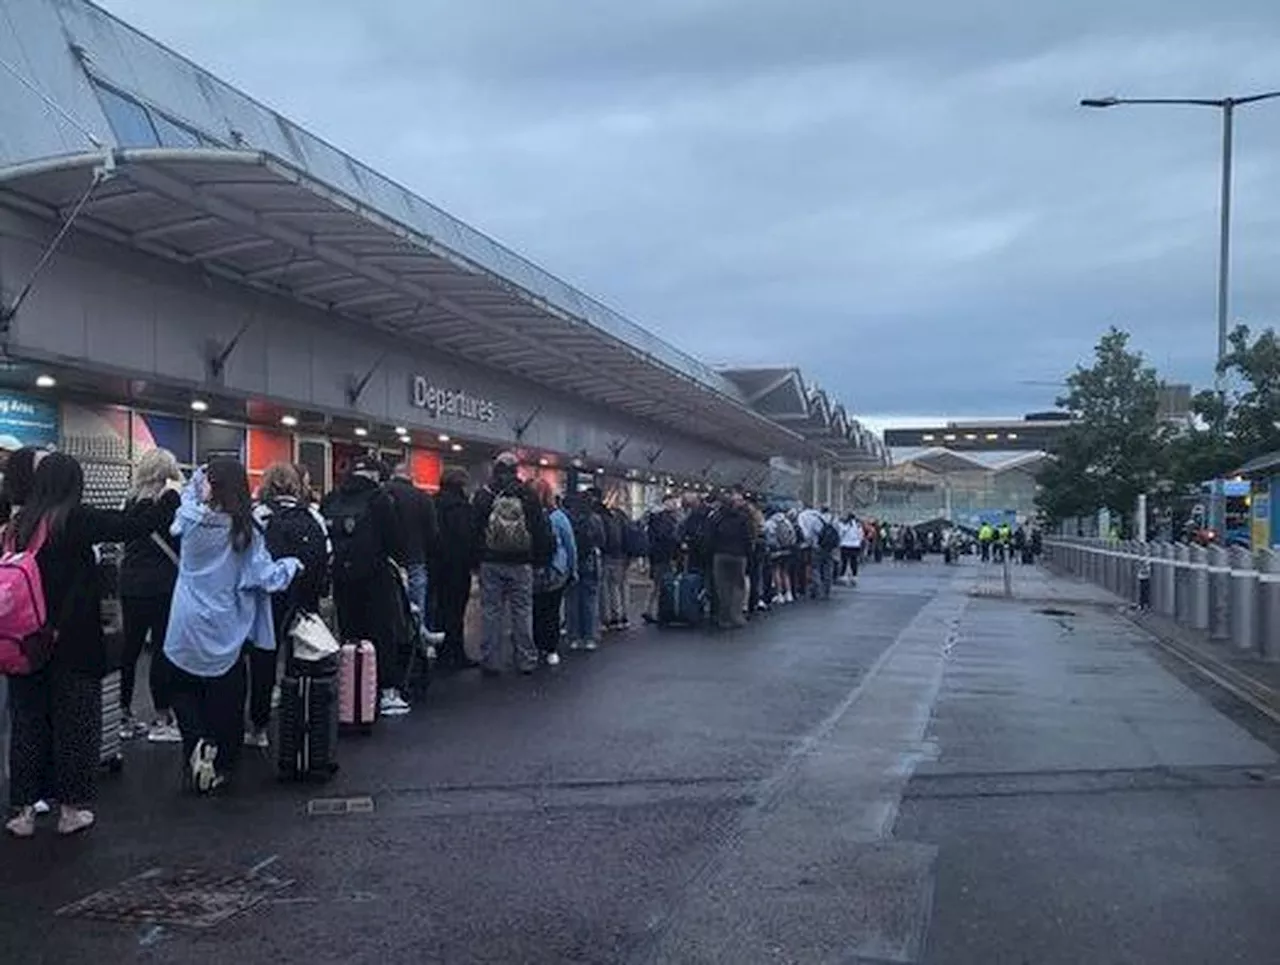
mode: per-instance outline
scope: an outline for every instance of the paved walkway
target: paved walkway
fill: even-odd
[[[593,655],[571,655],[558,671],[488,683],[469,673],[443,682],[424,711],[380,726],[374,737],[343,741],[342,774],[324,789],[276,786],[266,761],[253,761],[236,796],[208,802],[178,796],[172,748],[137,748],[119,781],[105,781],[100,826],[82,840],[0,841],[0,962],[582,962],[1091,963],[1272,962],[1280,935],[1280,767],[1273,749],[1214,708],[1216,696],[1169,673],[1141,632],[1089,589],[1033,569],[1014,569],[1016,600],[1001,600],[998,570],[967,562],[869,566],[859,587],[839,589],[833,603],[792,606],[733,636],[636,630]],[[166,895],[165,924],[136,913]],[[219,923],[237,900],[254,906]]]

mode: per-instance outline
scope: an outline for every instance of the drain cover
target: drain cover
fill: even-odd
[[[372,797],[366,796],[339,798],[319,798],[308,801],[307,806],[307,816],[326,816],[356,814],[369,814],[374,812],[375,806]]]
[[[1071,611],[1058,608],[1049,607],[1038,609],[1036,612],[1043,615],[1053,617],[1073,617],[1077,614]]]
[[[291,883],[270,877],[258,877],[252,872],[229,873],[198,869],[152,869],[111,888],[100,891],[56,911],[58,917],[78,918],[124,924],[160,924],[198,928],[211,928],[254,906]]]

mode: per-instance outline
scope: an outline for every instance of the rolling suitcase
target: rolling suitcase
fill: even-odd
[[[377,718],[379,693],[376,649],[370,641],[364,641],[343,643],[340,653],[340,665],[338,673],[338,691],[339,723],[344,727],[370,732]]]
[[[706,599],[705,582],[701,574],[696,572],[677,572],[668,577],[660,588],[658,621],[661,626],[697,626],[704,622]]]
[[[292,661],[281,683],[278,743],[279,751],[278,770],[281,780],[307,781],[327,781],[338,769],[336,754],[339,722],[338,705],[338,668],[335,658],[314,662]]]
[[[102,729],[100,751],[100,764],[113,773],[119,773],[123,767],[123,745],[121,733],[123,722],[123,711],[121,705],[122,674],[118,669],[105,676],[102,681],[101,700],[102,704],[101,725]]]

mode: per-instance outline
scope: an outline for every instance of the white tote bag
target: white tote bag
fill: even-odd
[[[306,662],[316,662],[338,654],[340,649],[340,645],[325,622],[316,613],[300,612],[294,620],[289,631],[294,659]]]

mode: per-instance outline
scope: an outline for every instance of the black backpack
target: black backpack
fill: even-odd
[[[266,523],[264,537],[267,548],[273,559],[292,557],[299,559],[305,568],[291,588],[293,599],[308,600],[323,596],[328,568],[325,531],[305,505],[284,505],[274,502],[269,504],[271,511]]]
[[[574,508],[569,514],[578,555],[580,559],[586,559],[602,549],[602,535],[603,529],[595,513],[588,508]]]
[[[322,510],[325,518],[333,548],[333,574],[335,582],[350,583],[365,580],[375,576],[384,561],[380,557],[380,546],[371,509],[372,501],[380,491],[371,489],[354,493],[334,492],[326,501]]]
[[[818,545],[820,549],[828,552],[839,548],[841,541],[841,536],[837,527],[829,521],[824,521],[818,537]]]

